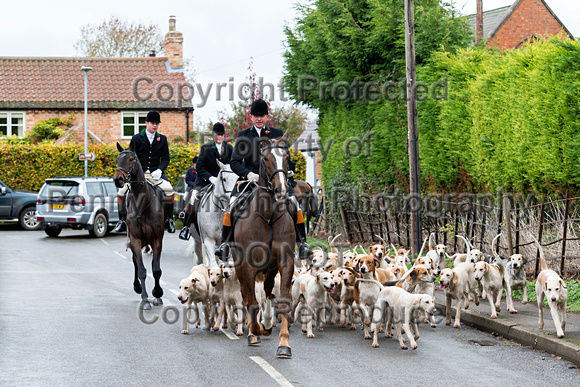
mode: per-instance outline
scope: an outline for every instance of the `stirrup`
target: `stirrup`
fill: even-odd
[[[175,228],[174,224],[173,219],[171,219],[171,218],[167,220],[167,231],[170,233],[175,233]]]
[[[115,232],[122,232],[126,231],[126,225],[125,221],[121,220],[119,220],[115,227],[112,231]]]
[[[222,260],[225,258],[229,257],[230,250],[229,245],[227,242],[223,242],[220,246],[216,248],[215,253],[216,257],[217,257]]]
[[[185,217],[185,212],[184,210],[182,211],[178,214],[178,218],[180,219],[184,219]]]
[[[179,239],[185,240],[189,240],[191,235],[188,226],[184,226],[181,231],[179,235]]]

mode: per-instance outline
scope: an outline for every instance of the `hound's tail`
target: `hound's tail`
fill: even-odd
[[[495,246],[496,240],[503,234],[501,233],[500,233],[493,239],[491,248],[492,252],[493,255],[497,263],[500,259],[500,256],[497,254]]]
[[[541,271],[546,270],[548,269],[543,249],[541,245],[536,238],[532,235],[532,239],[534,240],[538,247],[540,251],[540,265]]]

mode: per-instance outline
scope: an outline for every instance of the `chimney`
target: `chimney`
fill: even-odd
[[[482,1],[484,0],[477,0],[476,22],[476,44],[479,44],[483,39],[483,6]]]
[[[176,31],[176,21],[175,16],[170,16],[169,25],[169,30],[165,36],[164,42],[165,50],[165,54],[169,61],[171,68],[183,68],[183,37],[181,32]]]

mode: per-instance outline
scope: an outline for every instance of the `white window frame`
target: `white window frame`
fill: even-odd
[[[139,111],[121,111],[121,139],[130,139],[133,135],[138,133],[145,128],[144,124],[140,129],[139,118],[141,117],[145,118],[147,116],[147,112]],[[124,117],[132,116],[134,119],[133,130],[133,134],[129,135],[125,135],[125,127],[130,127],[130,125],[124,125]]]
[[[16,135],[20,138],[24,138],[26,134],[26,111],[0,111],[0,116],[6,115],[7,121],[7,127],[6,125],[7,134],[5,137],[0,131],[0,139],[10,138],[12,135]],[[12,125],[12,114],[22,115],[22,135],[19,135],[18,130],[18,125]],[[16,133],[13,131],[16,130]]]

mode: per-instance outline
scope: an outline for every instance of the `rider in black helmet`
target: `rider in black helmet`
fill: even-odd
[[[236,141],[234,151],[230,163],[232,171],[236,173],[239,177],[239,181],[257,183],[261,156],[259,139],[262,138],[274,139],[282,137],[284,133],[280,129],[268,127],[266,123],[269,117],[268,104],[263,100],[260,99],[253,102],[250,113],[253,124],[251,127],[238,133],[238,137]],[[291,185],[288,193],[292,201],[293,200],[298,211],[296,218],[296,242],[300,244],[299,249],[299,255],[301,259],[308,259],[312,254],[306,242],[306,234],[303,215],[297,201]],[[222,243],[216,250],[216,256],[223,260],[229,255],[229,247],[228,243],[233,240],[233,234],[232,225],[229,212],[226,212],[223,223],[222,234]],[[239,184],[236,184],[231,194],[233,198],[239,194]],[[229,202],[233,203],[234,199]]]

